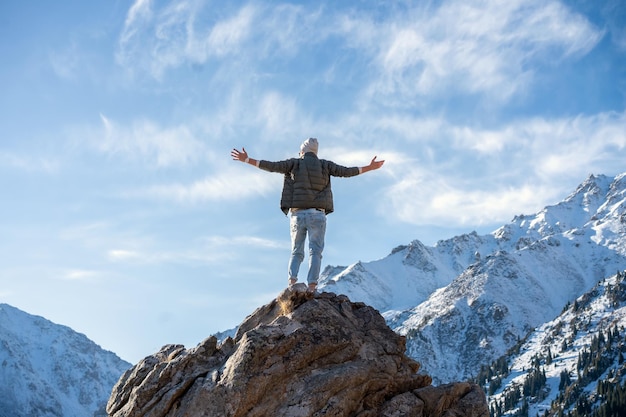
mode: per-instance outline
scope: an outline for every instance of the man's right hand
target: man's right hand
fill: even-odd
[[[234,149],[231,151],[231,155],[233,159],[233,160],[237,160],[242,162],[246,162],[246,159],[248,159],[248,155],[244,147],[242,147],[242,151],[236,150],[238,149]]]

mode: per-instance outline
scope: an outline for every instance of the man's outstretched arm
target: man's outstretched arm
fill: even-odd
[[[360,173],[364,173],[370,171],[378,169],[383,165],[385,161],[384,160],[378,161],[376,161],[376,155],[372,160],[369,165],[358,168],[360,169]]]
[[[249,157],[243,146],[241,151],[234,149],[231,152],[232,159],[235,160],[250,164],[258,167],[259,165],[259,161],[255,159]]]
[[[270,172],[276,172],[284,174],[293,171],[295,158],[290,159],[281,161],[275,161],[259,160],[249,157],[245,149],[243,146],[241,151],[234,149],[230,152],[233,160],[239,161],[253,165],[263,170]]]

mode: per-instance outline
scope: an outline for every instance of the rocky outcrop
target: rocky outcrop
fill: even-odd
[[[328,293],[308,294],[303,284],[286,290],[270,303],[258,309],[243,322],[234,338],[228,338],[218,345],[216,337],[209,337],[194,348],[186,349],[181,345],[167,345],[155,354],[147,357],[125,373],[114,388],[107,406],[107,413],[112,417],[232,417],[383,416],[453,416],[488,417],[488,411],[484,393],[475,384],[461,383],[432,387],[430,376],[418,373],[419,364],[405,355],[405,339],[392,331],[377,311],[362,303],[351,303],[347,297]]]

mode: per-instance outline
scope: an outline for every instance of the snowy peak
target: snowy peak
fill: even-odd
[[[492,234],[503,242],[514,242],[517,247],[524,244],[557,234],[561,234],[569,231],[583,229],[592,221],[603,215],[599,212],[606,202],[614,198],[615,183],[609,177],[602,175],[596,176],[590,175],[576,190],[560,203],[548,206],[535,215],[517,215],[510,224],[503,226]]]
[[[112,353],[102,349],[83,335],[75,332],[68,327],[55,324],[43,318],[31,315],[6,304],[0,304],[0,397],[0,415],[16,417],[36,416],[41,417],[78,417],[104,415],[104,407],[113,386],[119,377],[130,365]]]
[[[563,204],[569,204],[575,207],[580,207],[584,211],[593,215],[607,198],[613,179],[604,175],[590,175],[583,183],[579,185],[573,193],[565,199]]]
[[[434,291],[447,285],[467,267],[481,258],[481,253],[489,254],[495,246],[495,239],[489,235],[480,237],[475,231],[440,242],[434,247],[428,247],[418,240],[394,248],[387,257],[371,262],[358,262],[345,268],[327,267],[320,277],[320,287],[327,291],[345,294],[356,300],[365,302],[381,311],[409,308],[427,299]]]

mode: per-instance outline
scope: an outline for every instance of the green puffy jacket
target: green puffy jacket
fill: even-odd
[[[259,161],[259,168],[267,171],[283,173],[285,175],[280,205],[282,211],[287,214],[290,208],[298,208],[302,209],[313,208],[322,208],[328,214],[334,211],[330,177],[351,177],[359,174],[359,168],[342,166],[330,161],[318,158],[314,152],[307,152],[303,157],[274,162],[263,160]]]

